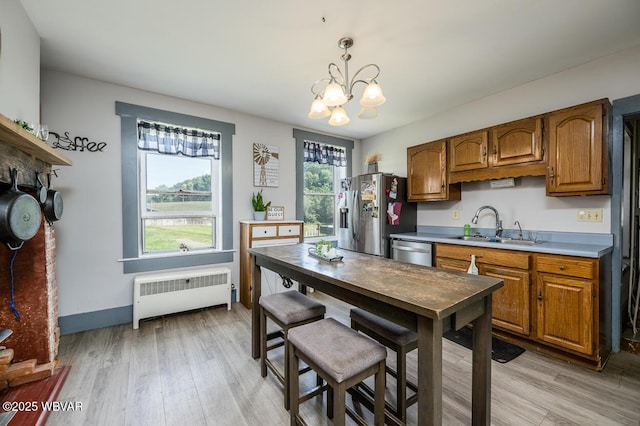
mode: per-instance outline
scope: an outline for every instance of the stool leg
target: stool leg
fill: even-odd
[[[267,318],[263,308],[261,306],[260,311],[260,327],[261,357],[261,375],[263,378],[267,376],[267,367],[266,363],[267,351]]]
[[[374,417],[374,424],[377,426],[384,426],[385,416],[384,412],[385,408],[385,398],[384,400],[385,384],[384,386],[386,373],[385,366],[385,362],[384,360],[379,363],[379,368],[375,375],[375,384]]]
[[[406,380],[406,351],[402,348],[396,348],[397,362],[397,378],[396,382],[397,386],[396,415],[406,424],[407,399]]]
[[[334,416],[334,400],[333,396],[334,394],[334,390],[332,386],[329,386],[327,390],[327,416],[328,418],[333,420]]]
[[[290,390],[288,380],[288,372],[290,368],[291,359],[289,355],[288,346],[289,346],[288,341],[288,328],[283,328],[285,348],[284,355],[284,408],[288,411],[290,407]]]
[[[299,366],[299,361],[297,356],[295,353],[295,347],[287,342],[286,349],[290,360],[287,373],[288,388],[289,392],[288,398],[289,396],[290,426],[297,426],[297,418],[299,410],[299,374],[298,370]]]
[[[334,409],[333,424],[335,426],[344,426],[346,419],[346,391],[345,382],[337,383],[333,392],[333,411]]]

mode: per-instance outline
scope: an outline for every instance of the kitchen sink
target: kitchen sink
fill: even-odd
[[[454,239],[458,239],[468,241],[489,242],[498,242],[498,241],[495,237],[479,236],[456,236],[450,238]]]
[[[490,242],[502,244],[508,244],[530,246],[540,243],[542,241],[537,241],[522,239],[515,239],[499,237],[490,237],[478,235],[474,236],[459,236],[451,237],[452,239],[456,239],[468,241],[485,242]]]
[[[523,245],[527,246],[531,246],[540,243],[541,241],[526,240],[512,239],[503,239],[498,242],[505,244]]]

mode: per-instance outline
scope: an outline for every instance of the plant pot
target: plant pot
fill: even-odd
[[[367,173],[377,173],[378,171],[378,163],[376,162],[371,162],[373,163],[368,163]]]
[[[254,214],[254,220],[265,220],[266,215],[266,211],[254,211],[253,216]]]

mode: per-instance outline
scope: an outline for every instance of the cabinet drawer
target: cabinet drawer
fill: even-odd
[[[251,234],[252,234],[252,238],[256,238],[275,237],[277,236],[277,226],[273,225],[274,226],[253,226]]]
[[[537,272],[547,272],[557,274],[583,278],[588,279],[594,279],[595,275],[595,261],[587,259],[582,259],[553,256],[538,256],[537,257]]]
[[[287,236],[296,236],[300,235],[300,226],[296,225],[280,225],[282,226],[278,226],[278,236],[282,237]]]
[[[527,253],[510,250],[497,249],[469,246],[464,246],[445,244],[436,244],[436,249],[435,254],[437,258],[448,258],[462,260],[469,262],[471,255],[475,255],[478,264],[488,264],[514,268],[523,269],[529,269],[531,264],[531,254]]]

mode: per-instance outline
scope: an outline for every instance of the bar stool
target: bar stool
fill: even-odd
[[[406,409],[417,401],[417,386],[406,378],[406,354],[417,348],[417,333],[404,327],[359,308],[350,309],[351,328],[359,331],[369,336],[392,350],[396,353],[396,360],[397,370],[393,370],[390,366],[386,366],[386,372],[396,379],[396,404],[394,408],[387,400],[386,405],[388,410],[404,423],[406,423]],[[374,392],[363,382],[359,387],[371,396]],[[407,387],[415,393],[407,399]],[[370,401],[364,401],[371,405]]]
[[[375,374],[374,424],[384,425],[384,378],[385,374],[386,348],[380,344],[360,334],[332,318],[327,318],[292,329],[289,333],[287,350],[289,354],[290,425],[306,424],[299,414],[299,404],[309,398],[300,398],[298,365],[301,360],[311,367],[328,385],[327,411],[335,426],[344,426],[346,413],[360,424],[366,424],[365,420],[346,406],[346,390]]]
[[[270,369],[284,388],[284,408],[289,410],[289,390],[287,376],[289,358],[285,347],[284,356],[284,371],[281,372],[267,356],[268,352],[279,347],[285,346],[288,333],[291,328],[322,319],[326,311],[326,306],[295,290],[261,296],[259,300],[261,320],[260,338],[261,342],[261,377],[267,377],[267,368]],[[271,319],[281,329],[267,334],[267,318]],[[275,339],[279,340],[268,347],[268,342]],[[307,367],[302,373],[310,371]]]

